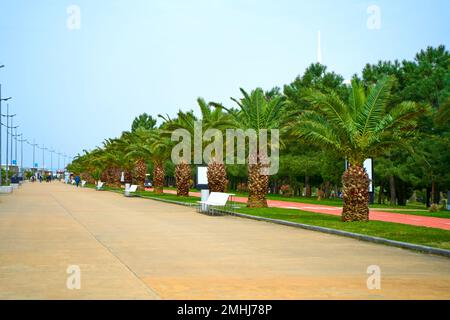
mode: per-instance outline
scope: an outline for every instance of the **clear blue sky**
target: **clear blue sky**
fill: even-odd
[[[90,149],[100,144],[104,138],[118,136],[124,130],[128,130],[132,119],[141,112],[174,114],[179,109],[195,109],[197,96],[231,105],[229,96],[239,96],[239,86],[249,90],[258,86],[267,89],[289,83],[311,63],[316,61],[317,33],[321,29],[323,63],[346,78],[360,71],[367,62],[374,63],[381,59],[412,59],[415,53],[426,46],[449,45],[450,0],[345,1],[341,0],[318,1],[214,0],[141,0],[78,0],[64,1],[0,0],[0,63],[7,66],[0,70],[0,82],[3,86],[3,96],[13,96],[11,107],[26,138],[73,155],[85,148]],[[81,10],[81,30],[67,29],[67,6],[78,5]],[[381,29],[371,29],[367,27],[369,5],[377,5],[381,11]],[[27,146],[24,165],[31,165],[31,148]]]

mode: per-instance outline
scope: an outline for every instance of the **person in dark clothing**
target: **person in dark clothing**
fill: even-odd
[[[79,176],[77,175],[75,178],[75,182],[77,187],[79,187],[79,184],[81,180]]]

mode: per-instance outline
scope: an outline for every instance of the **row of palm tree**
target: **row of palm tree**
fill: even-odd
[[[242,97],[238,99],[231,98],[235,104],[232,109],[216,102],[207,102],[200,97],[197,101],[201,118],[196,117],[193,111],[179,111],[176,117],[157,115],[163,123],[156,127],[156,121],[151,116],[142,115],[135,120],[131,131],[123,132],[120,138],[104,140],[103,146],[78,156],[69,166],[69,170],[81,174],[89,181],[101,180],[115,186],[120,184],[120,177],[123,172],[125,182],[134,182],[142,186],[147,172],[147,162],[153,165],[153,184],[155,193],[163,193],[165,174],[165,164],[169,161],[174,143],[169,136],[174,129],[184,129],[193,136],[196,121],[201,120],[203,132],[211,128],[218,129],[224,136],[227,128],[252,129],[256,131],[258,139],[260,130],[280,129],[280,142],[281,152],[300,141],[317,146],[325,151],[348,160],[349,166],[342,176],[344,209],[342,217],[344,221],[363,221],[369,219],[368,200],[369,178],[363,167],[363,161],[369,157],[374,157],[384,153],[394,146],[413,136],[418,115],[426,110],[414,102],[402,102],[390,108],[390,95],[393,79],[388,76],[374,85],[366,88],[355,81],[348,88],[348,101],[343,101],[339,94],[333,91],[324,91],[312,90],[307,93],[308,108],[299,109],[283,95],[276,91],[266,92],[258,88],[249,93],[241,89]],[[248,207],[267,207],[267,194],[269,182],[269,176],[259,169],[267,165],[262,150],[257,149],[256,157],[248,166]],[[209,186],[211,190],[223,192],[227,189],[227,166],[214,154],[207,161]],[[175,174],[178,195],[183,196],[188,195],[192,179],[192,172],[189,164],[183,162],[176,165]],[[194,152],[193,144],[190,152]]]

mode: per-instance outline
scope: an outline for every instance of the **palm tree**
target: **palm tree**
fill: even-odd
[[[213,102],[208,103],[202,98],[198,98],[197,102],[201,111],[203,126],[203,131],[210,129],[217,129],[222,131],[222,135],[225,136],[225,129],[232,127],[233,123],[232,118],[227,113],[223,112],[222,106],[218,106]],[[208,165],[207,172],[208,186],[211,192],[225,192],[227,188],[228,182],[226,167],[223,160],[216,157],[219,156],[214,154],[210,159],[207,159]]]
[[[177,114],[177,118],[171,118],[168,116],[164,116],[160,114],[157,116],[165,120],[161,128],[165,128],[161,131],[162,136],[167,138],[171,137],[173,131],[179,129],[184,129],[188,131],[194,137],[194,125],[197,119],[192,111],[187,112],[183,112],[180,110]],[[177,192],[177,196],[188,196],[189,192],[191,177],[191,170],[189,164],[183,161],[184,162],[176,164],[175,169],[175,179]],[[194,152],[193,146],[191,146],[191,157]]]
[[[89,183],[95,183],[95,180],[97,180],[98,174],[102,169],[97,157],[102,152],[98,147],[90,152],[86,150],[83,150],[84,154],[82,155],[78,154],[72,162],[68,167],[70,171],[80,175],[81,179],[85,180]]]
[[[134,161],[136,177],[141,184],[145,178],[145,174],[147,170],[146,161],[149,160],[153,163],[153,178],[154,192],[158,194],[163,193],[164,181],[165,175],[164,164],[170,157],[172,142],[164,133],[162,128],[147,129],[143,127],[138,127],[135,131],[127,136],[129,144],[126,148],[127,156]],[[144,165],[139,165],[143,163]]]
[[[369,178],[363,167],[363,162],[366,158],[376,156],[384,153],[392,147],[402,145],[403,139],[413,136],[417,117],[425,109],[412,102],[403,102],[387,110],[393,78],[385,77],[372,87],[366,96],[364,88],[355,81],[352,82],[348,104],[341,100],[336,92],[332,91],[326,94],[316,91],[311,91],[308,98],[314,109],[304,111],[293,124],[295,126],[294,134],[307,142],[329,150],[342,157],[347,159],[349,166],[342,176],[343,188],[343,206],[342,221],[365,221],[369,220],[368,194]]]
[[[103,161],[106,165],[106,169],[103,173],[102,180],[104,180],[109,184],[115,187],[119,187],[121,184],[120,177],[121,179],[121,172],[124,172],[125,183],[132,183],[132,176],[131,172],[133,167],[133,163],[131,158],[127,155],[126,148],[129,144],[126,134],[123,134],[121,138],[109,139],[105,140],[103,144],[104,146],[104,151],[101,157],[101,161]]]
[[[99,181],[103,172],[105,168],[105,164],[102,160],[101,158],[104,151],[100,148],[99,149],[98,147],[86,154],[87,170],[94,183],[97,183],[98,179]]]
[[[137,184],[143,189],[144,185],[148,168],[147,165],[147,161],[151,160],[150,139],[150,129],[141,126],[136,128],[136,130],[130,133],[127,133],[128,144],[126,148],[127,156],[131,158],[134,163],[133,177]]]
[[[233,125],[228,115],[223,111],[221,106],[214,106],[214,102],[207,102],[202,98],[198,98],[197,102],[200,108],[202,125],[202,133],[209,129],[216,129],[220,130],[224,133],[226,128],[228,128]],[[208,165],[208,183],[209,187],[212,192],[223,192],[226,188],[228,181],[226,178],[226,169],[222,159],[216,159],[214,154],[211,159],[207,159]],[[192,111],[187,112],[179,111],[176,118],[172,119],[159,115],[162,118],[166,121],[166,129],[168,134],[177,129],[186,129],[193,137],[194,135],[195,122],[199,120]],[[176,171],[178,173],[177,184],[177,194],[183,194],[185,193],[178,188],[178,181],[191,181],[191,171],[186,169],[186,164],[178,164]],[[187,175],[181,179],[181,174]],[[193,154],[194,150],[192,145],[191,152]],[[186,189],[184,185],[182,185],[182,189]],[[203,147],[208,143],[205,141]]]
[[[164,130],[161,128],[149,131],[149,150],[151,155],[151,159],[153,163],[153,178],[154,192],[158,194],[162,194],[163,192],[165,173],[164,165],[166,161],[170,158],[172,147],[172,142],[170,138],[163,134]]]
[[[263,150],[259,149],[260,130],[268,129],[268,134],[270,134],[270,129],[281,129],[286,119],[285,106],[285,98],[279,94],[265,94],[261,88],[257,88],[249,94],[244,90],[240,88],[243,98],[239,99],[230,98],[239,106],[239,110],[222,108],[227,110],[234,120],[234,128],[251,129],[255,130],[257,138],[257,146],[256,159],[249,159],[248,172],[248,183],[249,195],[247,205],[249,207],[267,207],[266,195],[268,191],[269,176],[262,173],[262,169],[266,166],[263,156]],[[267,139],[268,143],[271,140]]]

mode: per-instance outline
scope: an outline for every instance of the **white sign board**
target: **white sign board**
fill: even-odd
[[[207,167],[205,166],[200,166],[198,167],[197,168],[197,184],[200,185],[206,185],[208,184],[207,173]]]
[[[369,177],[370,182],[369,183],[369,192],[373,192],[373,174],[372,170],[373,168],[372,159],[370,158],[365,160],[363,165]]]

